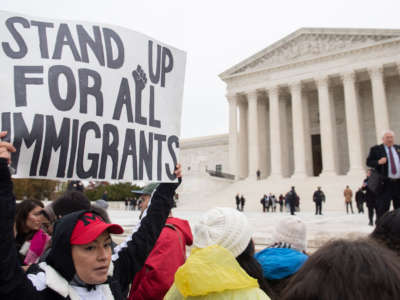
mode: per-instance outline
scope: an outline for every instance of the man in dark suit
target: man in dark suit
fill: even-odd
[[[390,209],[390,203],[392,199],[394,209],[400,208],[400,146],[394,144],[394,133],[391,131],[386,131],[383,135],[383,144],[378,145],[371,147],[367,160],[367,166],[376,169],[383,177],[383,183],[382,190],[377,195],[376,201],[377,219],[378,219],[386,212]]]
[[[296,200],[299,198],[295,190],[295,188],[296,187],[292,186],[290,191],[288,192],[286,196],[290,206],[290,211],[291,215],[295,215]]]
[[[322,202],[325,202],[325,195],[321,189],[321,187],[317,187],[319,188],[314,192],[313,196],[313,200],[315,203],[315,207],[316,207],[315,211],[315,215],[322,215]]]

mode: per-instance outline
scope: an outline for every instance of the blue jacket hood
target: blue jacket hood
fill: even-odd
[[[267,248],[255,254],[255,259],[259,262],[263,270],[263,274],[266,279],[271,280],[277,280],[285,278],[292,275],[298,271],[308,258],[308,256],[296,250],[288,248]]]

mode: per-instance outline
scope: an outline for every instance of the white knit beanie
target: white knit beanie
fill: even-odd
[[[236,210],[237,209],[217,207],[210,210],[202,215],[198,223],[194,227],[194,246],[198,248],[204,248],[211,245],[217,244],[229,250],[236,257],[240,255],[247,247],[251,239],[252,231],[246,216],[242,213]]]
[[[305,251],[307,247],[306,226],[302,220],[297,217],[293,216],[289,216],[279,221],[275,228],[275,230],[272,236],[272,240],[273,244],[279,243],[283,243],[290,244],[293,249],[300,251]]]

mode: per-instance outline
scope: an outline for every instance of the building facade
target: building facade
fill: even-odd
[[[207,171],[211,171],[223,173],[229,171],[229,155],[228,150],[229,138],[229,134],[220,134],[222,135],[217,135],[183,139],[180,142],[180,162],[183,168],[183,172],[185,176],[193,176],[206,175]]]
[[[400,135],[400,30],[370,29],[344,29],[304,28],[298,30],[224,72],[219,76],[227,85],[227,98],[229,105],[229,172],[239,179],[256,177],[257,170],[260,170],[262,178],[302,178],[316,176],[327,177],[340,175],[365,176],[365,162],[369,147],[381,142],[382,133],[389,129]]]

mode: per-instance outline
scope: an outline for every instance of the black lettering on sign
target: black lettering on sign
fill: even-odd
[[[169,137],[167,143],[169,152],[173,161],[173,165],[172,169],[168,163],[165,164],[165,166],[167,175],[170,180],[172,180],[176,179],[176,175],[174,174],[174,170],[177,163],[177,158],[173,145],[175,145],[175,148],[179,149],[179,140],[177,136],[173,135]]]
[[[43,74],[43,66],[14,66],[14,83],[15,101],[16,107],[27,106],[27,84],[34,85],[43,85],[43,78],[27,77],[26,76],[27,73],[38,74]]]
[[[161,81],[161,87],[165,87],[166,75],[168,72],[172,71],[174,63],[173,56],[171,52],[168,48],[164,47],[163,46],[162,57],[162,62]]]
[[[73,174],[74,167],[75,163],[77,146],[78,142],[78,136],[79,124],[79,120],[73,120],[72,130],[71,145],[70,155],[68,171],[67,174],[68,178],[72,178]]]
[[[144,178],[144,166],[146,169],[147,176],[149,180],[152,180],[152,166],[153,160],[152,162],[153,146],[153,133],[149,133],[149,137],[147,143],[146,140],[145,133],[144,131],[140,131],[140,140],[139,145],[140,149],[139,156],[139,180],[143,180]]]
[[[105,45],[107,61],[107,67],[114,69],[119,69],[117,68],[123,67],[122,66],[124,62],[124,47],[123,43],[121,39],[117,33],[111,29],[107,28],[103,28],[104,41]],[[115,58],[114,57],[114,56],[112,44],[113,41],[117,49],[117,54]]]
[[[7,136],[6,136],[1,140],[3,141],[10,142],[11,133],[11,113],[9,112],[3,112],[1,115],[2,131],[7,131]]]
[[[51,23],[44,22],[38,21],[31,21],[31,25],[37,27],[38,29],[39,42],[41,57],[42,58],[48,59],[49,57],[48,43],[47,36],[47,31],[46,33],[47,28],[53,28],[55,24]]]
[[[166,135],[156,134],[154,134],[154,140],[157,141],[157,180],[160,181],[162,180],[162,150],[163,142],[167,141],[166,140]]]
[[[78,73],[80,88],[80,113],[87,113],[87,104],[89,95],[93,96],[96,102],[96,116],[103,116],[103,95],[101,91],[102,79],[99,73],[93,70],[89,69],[79,69]],[[89,76],[94,82],[92,86],[89,86]]]
[[[13,113],[14,137],[14,142],[13,144],[17,151],[12,155],[12,166],[16,171],[18,168],[18,163],[21,149],[22,141],[24,141],[27,148],[29,148],[35,143],[31,164],[29,175],[32,176],[37,176],[37,171],[43,138],[44,122],[44,116],[39,114],[34,115],[33,123],[31,131],[29,132],[21,113]]]
[[[156,64],[155,72],[154,73],[153,64],[153,41],[149,40],[148,43],[148,57],[149,71],[149,75],[150,79],[153,84],[157,84],[158,83],[160,79],[161,69],[161,53],[162,47],[159,45],[157,45]]]
[[[119,174],[118,179],[123,179],[124,177],[125,169],[128,156],[131,156],[132,160],[133,180],[137,180],[137,153],[135,135],[135,130],[133,129],[129,129],[129,127],[126,131],[125,136],[123,152],[122,157],[120,170]]]
[[[161,124],[160,120],[156,120],[155,117],[155,108],[154,97],[154,86],[151,85],[150,88],[150,92],[149,117],[149,125],[156,128],[161,128]]]
[[[99,162],[99,154],[95,153],[89,153],[86,158],[91,161],[90,169],[86,170],[84,168],[84,153],[87,135],[88,131],[92,130],[95,134],[95,138],[101,138],[101,132],[99,126],[94,122],[90,121],[85,123],[84,123],[81,129],[79,137],[79,142],[77,160],[76,172],[78,177],[82,179],[91,178],[97,178],[97,173]]]
[[[109,124],[105,124],[103,127],[103,141],[102,148],[101,161],[99,175],[99,179],[104,179],[106,171],[107,163],[107,158],[110,157],[112,161],[112,173],[111,178],[115,180],[117,176],[118,160],[118,152],[119,138],[118,129],[116,126]]]
[[[52,150],[57,151],[58,148],[61,148],[60,151],[58,167],[56,176],[60,178],[65,178],[65,172],[69,147],[70,125],[70,119],[64,117],[58,135],[57,134],[56,128],[53,116],[46,116],[46,125],[45,138],[42,159],[41,166],[39,172],[39,176],[47,176],[48,172],[49,165],[51,158]]]
[[[129,88],[129,84],[127,78],[122,78],[120,86],[116,104],[114,109],[113,118],[115,120],[120,120],[122,109],[124,107],[125,107],[127,115],[127,119],[129,123],[133,123],[133,116],[132,107],[131,96]]]
[[[104,51],[102,42],[102,38],[100,28],[97,26],[93,26],[93,32],[94,38],[91,37],[82,25],[77,25],[77,31],[79,42],[82,59],[83,62],[89,63],[88,46],[96,57],[100,65],[103,66],[105,65]]]
[[[54,52],[52,58],[53,59],[61,59],[62,53],[64,46],[68,46],[75,60],[76,61],[80,62],[81,60],[79,53],[74,41],[71,33],[69,29],[68,24],[62,23],[61,23],[58,29],[55,45]]]
[[[49,90],[50,98],[53,104],[58,110],[63,111],[68,111],[74,106],[76,98],[76,84],[74,76],[72,70],[68,66],[60,65],[57,65],[50,67],[48,77]],[[65,99],[61,97],[59,82],[60,75],[64,75],[67,82],[67,91]]]
[[[6,20],[6,26],[9,31],[14,39],[18,46],[18,50],[13,50],[8,42],[3,42],[2,45],[3,50],[5,54],[9,57],[14,59],[18,59],[22,58],[27,54],[28,50],[28,49],[24,40],[20,33],[19,33],[15,27],[15,24],[19,24],[23,26],[24,28],[28,28],[30,27],[29,22],[27,19],[20,17],[11,17]]]

